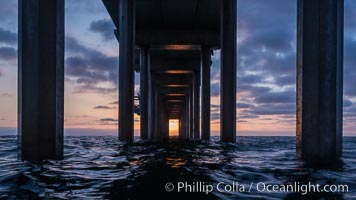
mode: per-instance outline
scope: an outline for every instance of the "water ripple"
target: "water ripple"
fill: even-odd
[[[356,138],[344,138],[344,151],[341,163],[332,169],[313,169],[295,157],[295,143],[293,137],[238,137],[237,144],[220,144],[217,137],[213,137],[211,142],[188,142],[173,140],[166,144],[155,144],[138,142],[131,147],[117,142],[117,138],[109,136],[97,137],[65,137],[64,161],[45,161],[39,165],[23,162],[17,160],[17,144],[15,136],[1,136],[0,141],[0,199],[126,199],[148,199],[152,197],[160,199],[172,198],[173,193],[169,193],[164,190],[164,183],[171,182],[186,181],[190,183],[200,181],[216,185],[220,182],[228,183],[237,182],[245,184],[261,182],[276,184],[290,184],[294,182],[304,183],[308,181],[321,184],[349,184],[350,193],[339,194],[335,193],[310,194],[303,196],[297,193],[260,193],[256,192],[248,193],[221,193],[216,191],[208,195],[201,193],[174,193],[174,198],[219,199],[244,199],[248,198],[267,199],[298,199],[302,198],[317,199],[351,199],[356,197],[356,156],[354,148],[356,144]]]

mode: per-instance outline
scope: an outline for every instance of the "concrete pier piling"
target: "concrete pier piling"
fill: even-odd
[[[43,0],[19,0],[19,30],[18,81],[18,128],[19,154],[21,159],[33,162],[37,162],[47,159],[63,159],[63,116],[64,94],[64,1],[60,0],[47,1]]]
[[[149,51],[148,47],[142,47],[141,49],[141,53],[140,74],[140,135],[143,140],[149,139],[148,138],[148,113],[149,115],[148,108],[148,102],[149,90],[148,92],[149,86],[149,65]]]
[[[220,101],[221,105],[220,137],[222,142],[236,142],[236,109],[237,21],[237,0],[193,0],[189,1],[173,0],[169,1],[151,0],[102,0],[116,27],[115,34],[120,44],[119,75],[119,140],[131,143],[134,137],[134,76],[135,70],[140,72],[140,92],[141,138],[145,140],[159,141],[168,139],[169,119],[179,120],[179,137],[186,139],[199,139],[210,140],[210,76],[211,54],[213,50],[221,49]],[[337,159],[342,153],[343,51],[343,0],[298,0],[297,83],[297,149],[302,158],[308,160],[327,161]],[[64,0],[19,0],[19,55],[18,106],[19,146],[21,159],[36,162],[47,159],[63,159],[64,45]],[[139,47],[142,54],[136,53]],[[140,68],[137,64],[140,59]]]
[[[221,141],[226,142],[236,142],[236,74],[237,50],[237,0],[221,0],[221,44],[221,65],[220,63],[221,71],[220,79],[221,89],[220,99],[221,105],[220,113],[221,125],[220,135],[221,137]]]
[[[325,161],[334,160],[341,156],[342,146],[342,142],[343,76],[343,29],[344,5],[343,0],[318,0],[314,1],[304,0],[298,0],[298,36],[297,59],[297,146],[298,152],[302,158],[311,161]]]
[[[210,91],[211,93],[210,86],[211,83],[210,78],[211,54],[211,49],[207,47],[202,47],[201,52],[201,98],[201,138],[204,140],[209,140],[210,138],[210,106],[211,108]]]
[[[194,131],[193,139],[197,140],[200,139],[200,72],[195,72],[193,76],[193,105],[194,109],[193,122],[193,133]]]
[[[135,4],[135,0],[119,0],[119,7],[120,15],[119,22],[120,26],[119,31],[120,50],[119,69],[119,132],[119,139],[126,142],[132,142],[134,133],[134,81],[135,47],[135,11],[136,9]]]

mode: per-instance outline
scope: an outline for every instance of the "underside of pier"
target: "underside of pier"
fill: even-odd
[[[215,0],[200,1],[196,0],[185,1],[177,0],[166,1],[154,0],[102,0],[106,7],[116,27],[115,33],[120,44],[119,95],[119,107],[124,109],[119,110],[119,138],[132,143],[133,135],[133,104],[134,70],[137,58],[140,57],[139,70],[141,76],[140,81],[140,93],[141,139],[160,140],[168,138],[168,123],[170,119],[179,119],[180,129],[179,137],[187,139],[209,139],[210,135],[210,70],[212,50],[221,48],[221,140],[227,142],[236,142],[236,51],[237,45],[236,40],[237,4],[236,0],[225,1]],[[137,56],[138,48],[141,55]]]
[[[119,74],[119,139],[129,143],[133,142],[134,130],[134,74],[136,69],[140,74],[139,112],[141,119],[141,139],[146,140],[160,141],[168,139],[169,120],[179,120],[179,136],[183,139],[210,139],[210,75],[211,57],[213,50],[220,49],[220,139],[224,142],[236,142],[236,73],[237,51],[237,0],[102,0],[116,27],[113,31],[120,45]],[[343,50],[343,0],[298,0],[297,91],[297,150],[303,159],[318,161],[328,161],[341,157],[342,132]],[[36,162],[46,159],[61,159],[63,155],[64,53],[64,0],[19,0],[19,99],[18,103],[19,145],[21,159]]]

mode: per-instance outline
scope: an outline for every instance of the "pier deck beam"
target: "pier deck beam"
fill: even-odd
[[[19,66],[18,87],[18,126],[19,156],[21,159],[36,163],[48,159],[63,159],[63,131],[64,79],[64,1],[58,0],[49,1],[31,0],[19,0],[19,51],[18,62]]]
[[[221,93],[220,97],[221,109],[221,130],[220,134],[222,142],[236,142],[236,82],[237,42],[237,0],[221,0],[221,67],[221,82]]]
[[[119,41],[120,45],[119,74],[119,135],[119,140],[127,142],[132,142],[134,133],[134,70],[135,40],[135,0],[119,0],[120,13],[120,18]]]
[[[305,160],[320,162],[334,160],[340,157],[342,149],[342,128],[343,86],[343,18],[344,0],[317,0],[313,1],[305,0],[298,0],[298,36],[297,59],[297,134],[296,141],[298,154]]]

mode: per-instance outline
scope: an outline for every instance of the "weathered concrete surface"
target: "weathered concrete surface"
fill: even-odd
[[[194,134],[193,138],[196,140],[200,139],[200,73],[199,71],[194,73],[193,81],[193,97],[194,105],[193,103],[194,109],[194,114],[193,119],[194,121],[193,126],[194,131],[193,129]]]
[[[202,1],[196,0],[191,0],[187,1],[177,0],[164,1],[158,0],[136,0],[136,8],[137,12],[136,19],[136,24],[137,34],[135,35],[136,45],[143,45],[186,44],[201,45],[208,45],[218,47],[220,42],[219,35],[220,23],[219,19],[220,7],[219,0],[206,0]],[[120,26],[120,19],[118,18],[120,10],[120,5],[118,5],[119,0],[103,0],[104,3],[113,21],[118,29]]]
[[[321,162],[337,159],[341,154],[342,148],[342,121],[343,61],[343,11],[344,7],[343,0],[320,0],[316,1],[298,0],[298,19],[297,80],[297,149],[302,157],[307,160]]]
[[[236,142],[236,73],[237,51],[237,0],[221,0],[221,73],[220,78],[221,88],[220,100],[221,106],[221,129],[220,131],[221,141],[226,142]]]
[[[164,108],[157,107],[159,103],[167,103],[165,102],[158,102],[159,94],[158,82],[154,79],[158,79],[169,82],[171,77],[166,74],[180,74],[182,70],[191,71],[197,73],[195,83],[190,85],[190,91],[187,95],[188,101],[185,101],[184,121],[180,122],[182,128],[187,129],[184,134],[189,138],[196,139],[200,138],[200,84],[201,46],[208,46],[212,49],[216,49],[220,47],[221,39],[221,14],[221,5],[219,0],[207,0],[203,1],[193,0],[184,2],[180,0],[165,1],[153,0],[136,0],[135,31],[133,35],[134,39],[136,45],[140,46],[144,45],[150,47],[150,73],[148,103],[148,107],[150,115],[149,120],[149,138],[160,137],[158,126],[162,123],[161,115],[167,118],[183,118],[183,106],[180,106],[178,110],[176,105],[167,104]],[[123,28],[122,19],[118,16],[123,16],[122,12],[124,4],[118,0],[103,0],[104,3],[118,31],[114,32],[120,42],[125,36],[120,29]],[[190,81],[188,77],[182,77],[179,81],[183,82]],[[165,113],[161,113],[161,109],[165,109]],[[210,105],[210,101],[207,105],[204,100],[206,107]],[[142,122],[142,128],[144,129],[144,122]],[[208,131],[211,131],[208,125]]]
[[[119,138],[121,141],[132,142],[134,133],[134,117],[133,119],[134,111],[134,72],[135,39],[135,0],[120,0],[120,20],[119,18],[120,23],[119,36],[120,48],[119,71],[119,134]]]
[[[37,162],[47,159],[63,159],[63,131],[64,77],[64,1],[58,0],[49,1],[41,0],[19,0],[19,51],[18,62],[19,68],[18,75],[18,129],[19,155],[21,159],[33,162]]]
[[[149,48],[147,47],[142,47],[141,50],[141,55],[140,76],[140,109],[141,113],[140,118],[140,131],[141,139],[145,139],[144,140],[148,139],[148,99],[149,93],[148,89],[149,71],[150,70],[148,64],[149,66]]]
[[[201,138],[205,140],[209,140],[210,138],[210,109],[211,105],[210,100],[211,97],[210,92],[210,83],[211,85],[210,78],[211,54],[211,49],[207,47],[203,47],[201,51],[201,94],[201,126]]]

